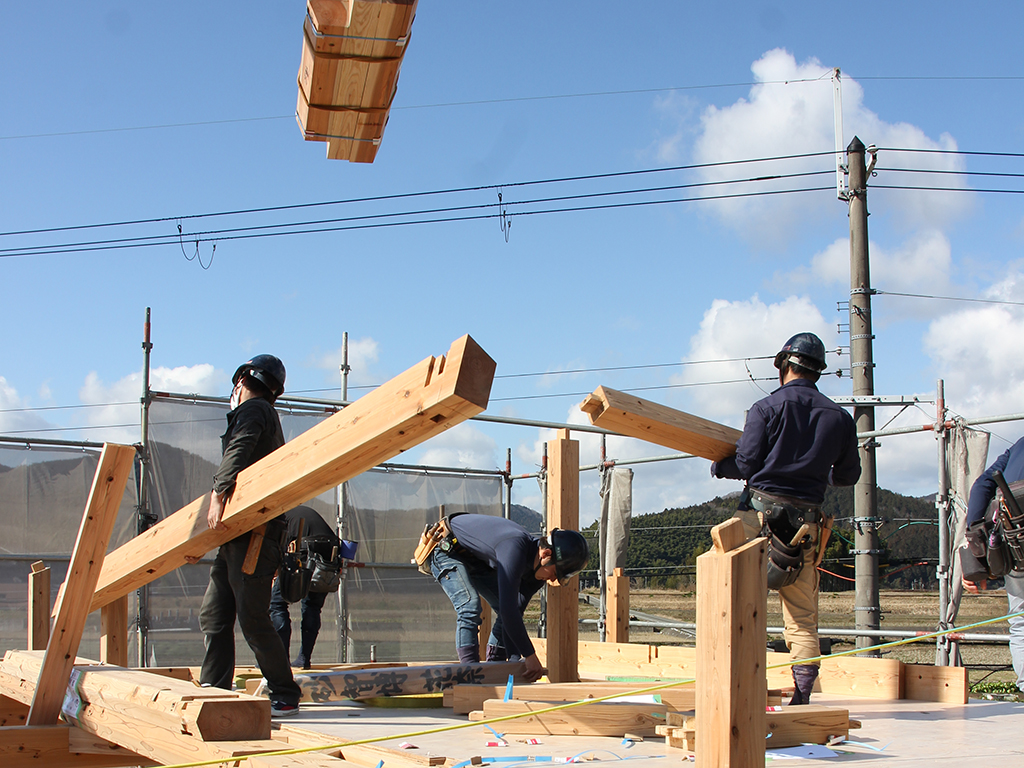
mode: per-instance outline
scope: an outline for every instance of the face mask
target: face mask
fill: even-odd
[[[229,410],[234,410],[240,405],[241,384],[240,380],[235,386],[230,397],[229,404]]]

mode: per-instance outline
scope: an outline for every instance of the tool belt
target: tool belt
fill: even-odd
[[[761,533],[767,540],[767,583],[769,589],[778,590],[795,582],[804,566],[804,552],[813,546],[810,533],[811,525],[822,525],[823,519],[820,507],[807,502],[769,494],[755,489],[749,489],[749,498],[747,502],[752,509],[757,510],[762,525]]]
[[[450,528],[450,519],[462,513],[454,513],[450,515],[442,516],[437,522],[426,525],[417,544],[412,562],[416,564],[418,570],[426,575],[431,575],[429,563],[430,558],[435,549],[439,548],[444,552],[454,552],[461,549],[456,538]]]
[[[1013,571],[1024,571],[1024,514],[1013,516],[1006,507],[1000,508],[1005,503],[1000,492],[990,506],[984,518],[968,527],[964,534],[966,542],[960,552],[963,577],[969,581],[979,581],[990,578],[999,578]],[[1016,492],[1018,484],[1014,483],[1010,488]]]

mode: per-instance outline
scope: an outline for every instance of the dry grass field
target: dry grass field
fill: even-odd
[[[887,591],[880,594],[883,629],[915,630],[929,632],[937,629],[938,593],[923,591]],[[637,590],[630,593],[630,610],[689,623],[695,622],[696,598],[695,593],[669,590]],[[1008,682],[1014,680],[1008,646],[973,643],[961,643],[961,654],[966,666],[971,667],[970,678],[973,685],[989,674],[993,667],[1006,667],[986,678],[990,682]],[[1007,611],[1007,599],[1003,590],[994,590],[981,595],[964,597],[956,624],[960,626],[1005,615]],[[822,634],[827,635],[827,627],[850,628],[854,626],[854,592],[821,593],[819,604]],[[930,640],[882,650],[883,655],[914,663],[935,663],[935,640]],[[669,630],[632,629],[630,636],[632,642],[666,645],[693,645],[693,638],[684,632]],[[771,592],[768,601],[768,626],[781,626],[783,622],[778,594]],[[970,631],[974,633],[1006,634],[1009,628],[1005,621]],[[833,652],[848,650],[854,646],[852,638],[844,638],[833,643]],[[581,618],[597,618],[597,609],[581,604],[580,611]],[[581,639],[598,639],[595,629],[581,633]]]

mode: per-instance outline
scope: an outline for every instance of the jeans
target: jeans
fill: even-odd
[[[268,683],[270,698],[276,702],[297,706],[302,692],[294,681],[286,650],[270,619],[269,610],[272,582],[281,558],[280,538],[284,531],[283,520],[269,522],[253,575],[242,574],[242,566],[249,546],[250,534],[244,534],[221,546],[210,572],[210,580],[199,615],[200,626],[205,635],[206,652],[201,669],[200,683],[230,690],[234,687],[235,648],[234,627],[236,616],[245,639],[255,656],[258,665]]]
[[[457,625],[456,632],[456,648],[479,646],[478,633],[481,622],[482,598],[492,607],[494,617],[490,637],[487,644],[504,648],[503,635],[500,616],[497,610],[498,600],[497,573],[484,563],[470,556],[454,557],[438,548],[432,553],[430,564],[431,572],[450,600],[456,612]]]
[[[1010,648],[1013,666],[1015,672],[1017,676],[1017,688],[1024,693],[1024,615],[1009,619],[1010,629]],[[1024,572],[1014,571],[1004,577],[1005,587],[1008,599],[1008,613],[1014,613],[1024,611]]]
[[[301,619],[300,623],[301,647],[299,659],[308,663],[321,626],[321,615],[328,593],[309,591],[306,597],[301,600]],[[288,602],[284,599],[277,580],[275,580],[272,591],[270,607],[270,613],[273,624],[285,647],[286,653],[290,651],[291,621]]]

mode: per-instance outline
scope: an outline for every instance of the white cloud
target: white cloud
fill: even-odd
[[[767,305],[755,295],[749,300],[732,302],[716,298],[705,314],[698,331],[690,340],[690,351],[683,361],[741,360],[737,362],[728,362],[687,365],[679,375],[672,377],[673,384],[687,385],[688,407],[697,415],[741,428],[743,421],[743,414],[750,404],[776,387],[775,381],[691,386],[705,382],[724,382],[748,379],[748,373],[756,378],[774,378],[776,374],[772,359],[751,360],[745,365],[742,359],[772,356],[793,334],[805,331],[816,333],[829,351],[838,348],[838,338],[835,325],[825,319],[809,298],[792,296],[778,303]],[[827,357],[834,368],[837,358],[832,355]]]
[[[945,384],[947,402],[956,403],[962,415],[975,417],[1024,412],[1024,308],[1004,305],[980,305],[963,309],[934,320],[925,335],[924,346]],[[985,295],[989,298],[1000,300],[1017,300],[1024,285],[1024,274],[1017,271],[990,288]]]
[[[942,232],[931,228],[915,233],[894,249],[875,242],[869,244],[871,283],[877,290],[904,293],[948,295],[952,292],[963,293],[951,287],[951,274],[953,266],[952,249],[949,238]],[[776,284],[836,285],[850,286],[850,247],[848,238],[839,238],[812,257],[809,270],[804,269],[776,278]],[[875,311],[883,310],[889,315],[931,317],[948,308],[940,304],[891,296],[875,306]]]
[[[424,450],[419,456],[418,462],[427,465],[454,468],[465,468],[484,469],[497,467],[496,456],[497,445],[494,439],[467,423],[462,423],[432,438],[423,446]]]
[[[27,409],[32,408],[29,400],[20,396],[15,387],[10,384],[5,377],[0,376],[0,434],[13,435],[34,430],[43,430],[53,427],[46,419],[37,413]]]
[[[694,145],[694,162],[703,163],[835,151],[833,99],[829,68],[813,58],[799,65],[791,53],[780,48],[765,53],[751,68],[756,82],[747,96],[726,107],[709,106],[702,115],[702,131]],[[819,193],[812,197],[805,194],[781,195],[716,201],[709,204],[723,221],[751,240],[786,242],[799,224],[827,215],[836,216],[837,203],[833,196]],[[955,150],[956,142],[947,134],[934,141],[917,127],[904,123],[888,124],[865,106],[863,87],[845,74],[842,79],[844,146],[857,134],[867,144],[905,149]],[[964,196],[954,193],[877,190],[884,203],[879,207],[893,214],[908,227],[940,227],[964,213]],[[719,166],[701,170],[708,182],[828,168],[829,160],[819,157],[740,166]],[[963,171],[963,160],[952,155],[890,152],[882,150],[878,156],[878,170],[904,168]],[[894,173],[887,176],[887,182],[917,186],[964,186],[964,177],[953,175],[938,177]],[[826,176],[758,183],[756,190],[793,188],[834,184],[834,177]],[[742,191],[754,191],[754,186],[747,184]]]
[[[86,410],[85,424],[96,428],[83,433],[84,439],[96,441],[106,440],[131,444],[140,441],[140,401],[142,394],[142,371],[130,374],[111,384],[104,383],[95,372],[90,372],[78,394],[83,404],[95,406]],[[226,374],[208,363],[171,368],[161,367],[150,370],[150,386],[153,390],[187,394],[205,394],[210,395],[222,390],[227,379]]]
[[[365,337],[357,340],[350,339],[348,345],[348,359],[351,370],[349,380],[350,386],[373,383],[373,365],[378,362],[379,353],[377,341],[370,337]],[[344,346],[339,347],[314,359],[313,365],[330,372],[332,376],[339,376],[340,367],[344,359]]]

